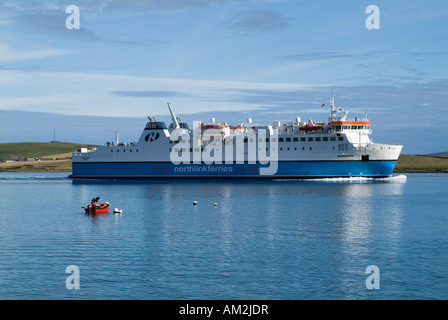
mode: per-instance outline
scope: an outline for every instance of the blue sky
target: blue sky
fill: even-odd
[[[170,101],[175,111],[187,121],[199,120],[208,121],[212,114],[220,121],[242,123],[251,115],[256,123],[294,120],[297,115],[303,119],[326,120],[328,109],[320,107],[335,90],[337,104],[349,111],[349,117],[363,116],[366,111],[374,126],[373,141],[405,144],[404,153],[428,153],[448,150],[446,139],[448,135],[448,2],[444,0],[419,1],[377,0],[370,1],[224,0],[180,0],[42,1],[0,0],[0,142],[51,140],[54,126],[62,140],[101,144],[116,131],[127,132],[130,141],[138,139],[141,130],[140,123],[149,115],[155,115],[164,120],[169,120],[166,102]],[[380,29],[366,29],[366,7],[372,4],[380,9]],[[64,11],[71,4],[80,8],[80,29],[67,29],[65,23],[69,14]],[[83,133],[76,134],[79,117],[83,117]],[[35,112],[39,112],[39,123],[32,122]],[[128,118],[121,128],[117,119]],[[98,117],[105,117],[102,125],[98,125]],[[23,128],[22,121],[30,134],[16,128]],[[113,128],[106,124],[113,120]]]

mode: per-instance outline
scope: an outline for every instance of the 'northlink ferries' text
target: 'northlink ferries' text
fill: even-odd
[[[170,159],[173,164],[236,164],[259,164],[265,166],[259,168],[259,175],[272,175],[276,173],[278,168],[278,139],[272,139],[273,136],[264,129],[258,130],[256,134],[250,136],[249,140],[247,136],[241,135],[229,136],[224,138],[219,130],[215,129],[200,130],[200,122],[196,122],[193,128],[192,143],[192,148],[189,143],[190,135],[185,135],[183,130],[174,130],[171,134],[170,140],[178,142],[170,149]],[[174,167],[174,172],[232,172],[233,168],[229,167],[187,166]],[[206,140],[207,144],[198,143]],[[266,142],[266,141],[270,141],[269,148]]]

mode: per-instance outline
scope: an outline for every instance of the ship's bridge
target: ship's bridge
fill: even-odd
[[[328,123],[329,130],[332,132],[341,133],[341,132],[350,133],[356,130],[366,134],[371,134],[371,128],[372,124],[370,121],[362,120],[364,121],[360,121],[354,120],[356,121],[332,121]]]

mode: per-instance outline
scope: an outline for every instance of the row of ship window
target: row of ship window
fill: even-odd
[[[278,142],[306,142],[306,141],[310,142],[317,141],[315,142],[324,141],[336,141],[336,137],[335,136],[331,136],[332,137],[285,137],[287,138],[282,137],[278,138]],[[259,142],[265,141],[266,142],[271,142],[269,141],[276,142],[277,138],[258,138]],[[180,140],[174,141],[170,140],[170,143],[190,143],[190,139],[186,139],[184,140]],[[337,140],[340,141],[344,141],[344,138],[340,135]],[[247,143],[248,141],[248,137],[244,137],[244,142]],[[253,142],[253,138],[250,138],[250,142]],[[233,139],[230,139],[229,142],[233,142]]]
[[[353,125],[349,126],[347,125],[343,125],[342,128],[342,130],[359,130],[370,129],[371,126],[369,125]],[[336,130],[341,130],[341,126],[334,126],[333,128]]]
[[[339,144],[338,147],[339,151],[343,150],[347,150],[347,144]],[[181,151],[186,153],[188,148],[174,148],[174,151],[177,152]],[[207,151],[205,147],[201,147],[201,152],[203,151]],[[195,152],[199,152],[199,148],[194,148]],[[189,148],[189,152],[193,152],[193,148]],[[292,150],[292,148],[288,147],[287,146],[286,150]],[[283,151],[283,147],[280,147],[279,150],[282,151]],[[129,149],[129,152],[132,152],[133,150],[134,149]],[[301,150],[305,150],[305,147],[302,147]],[[170,152],[171,152],[173,148],[169,148]],[[126,152],[126,148],[121,151]],[[120,152],[120,149],[115,150],[118,152]],[[297,148],[298,147],[294,147],[295,152]],[[309,147],[309,150],[312,150],[312,147]],[[115,149],[111,149],[111,152],[113,152],[114,150]],[[138,152],[138,149],[136,149],[135,152]],[[333,147],[333,151],[335,148],[336,147]],[[266,148],[266,152],[268,149],[269,148]],[[276,148],[273,148],[273,152],[275,149]]]
[[[293,138],[289,137],[284,138],[282,137],[278,138],[278,142],[306,142],[306,141],[310,142],[315,141],[319,142],[320,141],[336,141],[336,137],[332,136],[330,137],[291,137]],[[345,139],[341,136],[339,136],[337,141],[342,141]],[[265,142],[270,142],[270,138],[264,138]],[[259,138],[259,142],[263,142],[263,138]],[[276,138],[272,138],[272,142],[276,142]],[[247,142],[247,140],[244,141]]]
[[[129,152],[133,152],[133,149],[129,149]],[[120,149],[117,148],[116,151],[119,152],[120,152]],[[135,148],[135,152],[138,152],[140,150],[136,149]],[[123,152],[126,152],[126,149],[122,149]],[[111,152],[115,151],[113,150],[115,149],[111,149]]]
[[[174,151],[175,152],[188,152],[188,150],[191,154],[193,152],[193,148],[174,148]],[[338,147],[338,151],[347,151],[348,149],[348,144],[339,144]],[[297,147],[291,148],[293,147],[288,147],[286,148],[280,147],[279,150],[282,151],[285,149],[285,151],[293,151],[291,150],[297,151],[298,149]],[[206,151],[206,147],[201,147],[201,152],[202,152]],[[194,148],[195,153],[196,152],[200,152],[198,148]],[[306,148],[301,146],[301,150],[305,150]],[[170,148],[169,151],[172,152],[173,148]],[[308,147],[309,150],[312,150],[312,147]],[[275,151],[275,148],[272,148],[272,151]],[[216,151],[219,151],[218,147],[217,149],[216,147]],[[262,148],[258,148],[259,152]],[[335,147],[332,147],[333,150],[335,150]],[[266,148],[266,151],[268,151],[268,148]]]
[[[284,138],[278,138],[279,142],[299,142],[300,138],[300,142],[304,142],[309,141],[307,142],[317,141],[315,142],[324,141],[336,141],[336,137],[306,137],[308,138],[302,137],[288,137]],[[266,142],[270,142],[270,139],[273,141],[271,142],[276,142],[276,138],[264,138],[259,138],[259,142],[265,141]],[[188,140],[174,141],[170,141],[170,143],[187,142],[191,139],[186,139]],[[344,140],[344,138],[342,137],[337,137],[339,142]],[[244,141],[246,143],[248,142],[248,138],[246,137],[245,136]],[[197,148],[194,149],[197,153],[200,150]],[[175,148],[176,153],[180,149],[176,148]],[[183,151],[186,152],[186,148],[182,148]],[[129,149],[129,152],[133,152],[133,149]],[[202,147],[201,150],[204,151],[205,147]],[[120,152],[120,149],[116,149],[117,152]],[[122,149],[124,153],[125,151],[126,153],[126,149]],[[281,152],[283,149],[281,146],[280,148]],[[294,147],[294,150],[297,150],[297,147]],[[302,150],[305,150],[305,147],[302,147]],[[135,149],[135,152],[138,152],[138,149]],[[253,138],[251,138],[251,142],[253,142]],[[290,150],[289,146],[286,150]],[[311,146],[308,150],[312,150]],[[190,152],[192,152],[192,148],[190,148]],[[115,151],[111,148],[111,152]],[[173,148],[170,148],[170,152],[171,150]]]

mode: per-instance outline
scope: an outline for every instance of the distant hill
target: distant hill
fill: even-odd
[[[443,152],[433,153],[426,155],[429,156],[435,156],[444,157],[448,157],[448,151]]]
[[[75,143],[59,142],[23,142],[19,143],[0,143],[0,159],[5,159],[14,156],[22,158],[27,157],[27,158],[42,157],[61,154],[70,153],[76,151],[76,148],[86,147],[90,148],[95,146],[92,145],[80,144]]]

